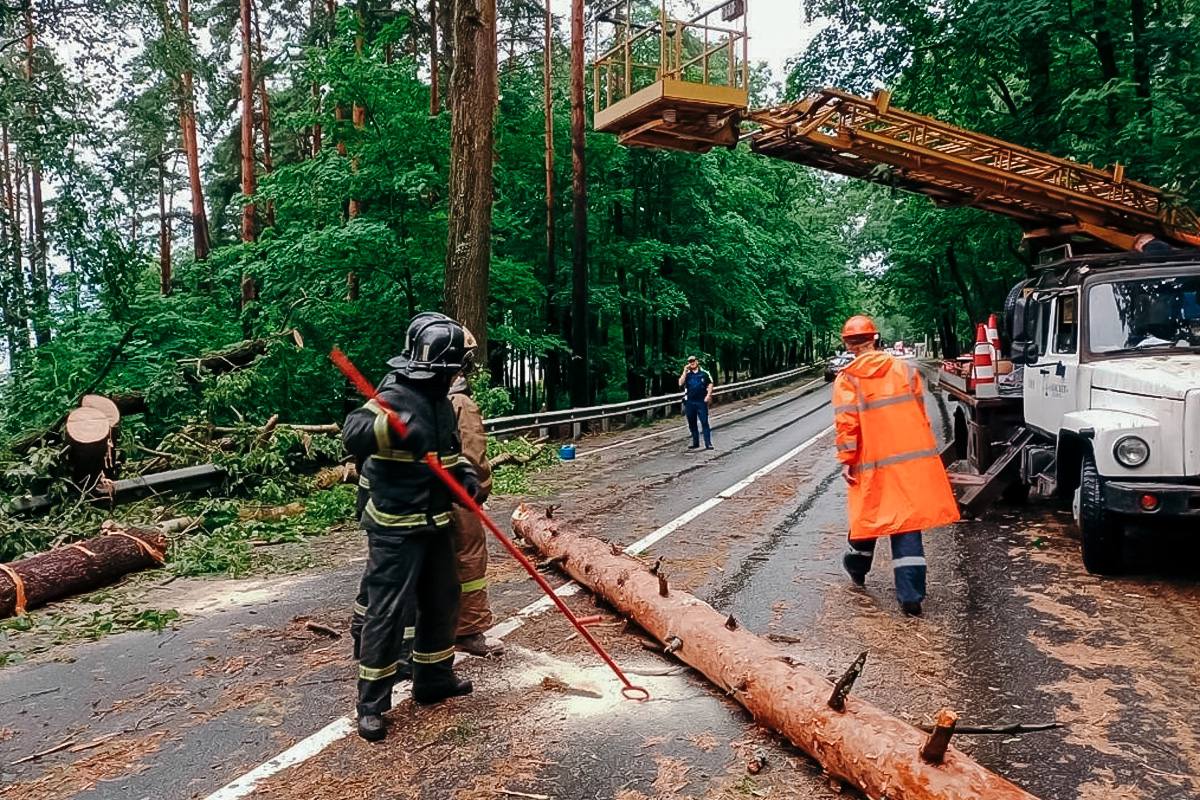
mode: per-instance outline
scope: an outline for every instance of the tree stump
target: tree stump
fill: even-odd
[[[80,407],[69,413],[65,426],[65,437],[70,446],[70,459],[73,480],[77,483],[94,484],[99,477],[109,471],[113,465],[112,438],[112,424],[108,415],[98,408]]]

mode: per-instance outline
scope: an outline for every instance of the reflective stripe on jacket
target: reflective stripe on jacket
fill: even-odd
[[[836,377],[833,390],[838,461],[850,467],[858,482],[848,487],[850,538],[860,540],[936,527],[959,519],[959,512],[925,409],[921,377],[915,368],[885,353],[876,351],[859,356]]]
[[[405,422],[409,434],[402,441],[390,425],[381,405],[373,399],[347,416],[343,429],[343,441],[347,450],[362,464],[360,487],[361,524],[367,532],[403,533],[417,529],[449,525],[452,500],[450,493],[424,461],[426,453],[437,453],[442,464],[460,481],[476,471],[462,454],[454,410],[443,389],[431,381],[412,381],[392,372],[381,385],[378,397]]]

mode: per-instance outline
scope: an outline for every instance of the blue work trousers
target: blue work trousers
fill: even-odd
[[[699,429],[702,428],[706,448],[711,446],[711,433],[708,418],[708,404],[702,400],[698,401],[689,400],[684,403],[685,412],[692,439],[692,447],[699,447]]]
[[[897,598],[900,603],[922,602],[926,594],[926,560],[924,556],[921,531],[890,535],[892,560]],[[877,539],[849,541],[849,550],[844,558],[845,568],[850,574],[864,576],[870,571]]]

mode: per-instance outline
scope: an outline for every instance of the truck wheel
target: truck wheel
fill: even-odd
[[[1023,295],[1025,287],[1032,282],[1032,279],[1027,279],[1016,284],[1007,295],[1003,308],[1003,325],[1006,341],[1010,343],[1019,338],[1022,331],[1014,331],[1014,312],[1017,300]]]
[[[1103,481],[1097,470],[1094,457],[1090,452],[1084,455],[1082,460],[1079,486],[1076,491],[1076,520],[1080,530],[1082,559],[1086,569],[1093,574],[1110,575],[1120,573],[1122,565],[1122,555],[1123,531],[1120,522],[1104,509],[1103,496]]]

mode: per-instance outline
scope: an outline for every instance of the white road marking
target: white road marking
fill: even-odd
[[[240,800],[253,792],[260,782],[317,755],[333,743],[352,734],[356,726],[353,716],[348,715],[338,719],[273,758],[206,797],[205,800]],[[799,445],[708,499],[695,506],[624,549],[627,554],[638,555],[683,526],[735,495],[804,451],[833,430],[833,426],[828,426]],[[543,596],[523,608],[511,617],[488,630],[487,635],[497,638],[503,638],[523,626],[525,622],[552,608],[554,604],[549,597]],[[561,597],[572,596],[582,588],[573,581],[556,588],[555,593]],[[406,680],[394,688],[394,702],[399,702],[408,685]]]
[[[292,766],[302,763],[319,753],[331,744],[347,736],[354,731],[355,722],[349,715],[336,720],[317,732],[294,745],[280,754],[210,795],[205,800],[232,800],[245,797],[257,788],[258,783]]]
[[[579,452],[575,458],[578,459],[601,453],[612,449],[629,445],[668,434],[688,430],[688,426],[682,425],[634,438],[625,440],[601,447]],[[780,395],[769,398],[745,407],[731,410],[709,418],[711,422],[751,408],[755,408],[777,399]],[[793,391],[800,393],[824,381],[813,381]]]

